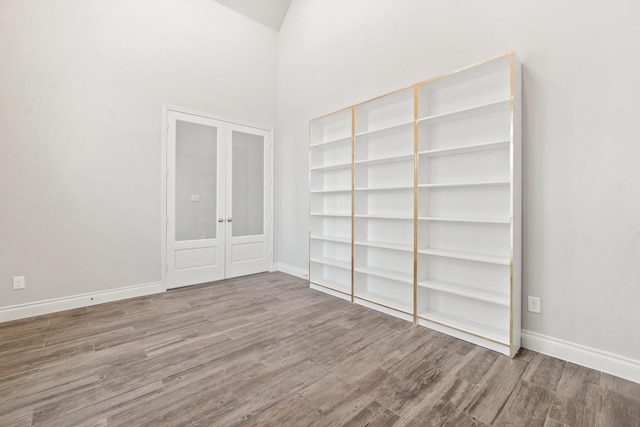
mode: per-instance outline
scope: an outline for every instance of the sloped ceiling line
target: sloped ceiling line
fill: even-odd
[[[249,18],[277,31],[279,31],[289,8],[291,0],[214,0],[219,3]]]

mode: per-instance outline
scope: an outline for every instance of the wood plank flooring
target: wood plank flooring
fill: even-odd
[[[524,349],[514,360],[485,349],[309,289],[307,282],[283,273],[267,273],[171,291],[165,293],[0,324],[0,426],[414,426],[587,426],[640,427],[640,385]]]

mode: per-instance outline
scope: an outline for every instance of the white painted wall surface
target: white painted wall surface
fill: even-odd
[[[65,0],[43,1],[3,0],[0,4],[0,304],[0,308],[161,281],[161,132],[163,103],[184,107],[273,128],[276,122],[277,33],[211,0],[111,0]],[[11,291],[11,277],[26,275],[26,290]]]
[[[640,2],[629,0],[550,1],[376,0],[293,0],[279,37],[277,180],[277,260],[282,264],[305,269],[308,261],[308,120],[423,79],[514,49],[524,64],[524,223],[523,296],[534,295],[542,298],[542,314],[523,313],[524,329],[640,361],[640,174],[640,107],[640,41]]]

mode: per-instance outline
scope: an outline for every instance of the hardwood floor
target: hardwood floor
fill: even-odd
[[[160,294],[0,324],[0,426],[165,426],[190,425],[209,426],[256,425],[291,426],[547,426],[640,426],[640,385],[527,350],[513,360],[493,352],[309,289],[306,281],[281,273],[267,273],[177,290]]]

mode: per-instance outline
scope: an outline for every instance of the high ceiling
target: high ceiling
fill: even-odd
[[[214,0],[219,3],[234,10],[239,13],[245,16],[279,32],[283,21],[287,13],[291,0]]]

